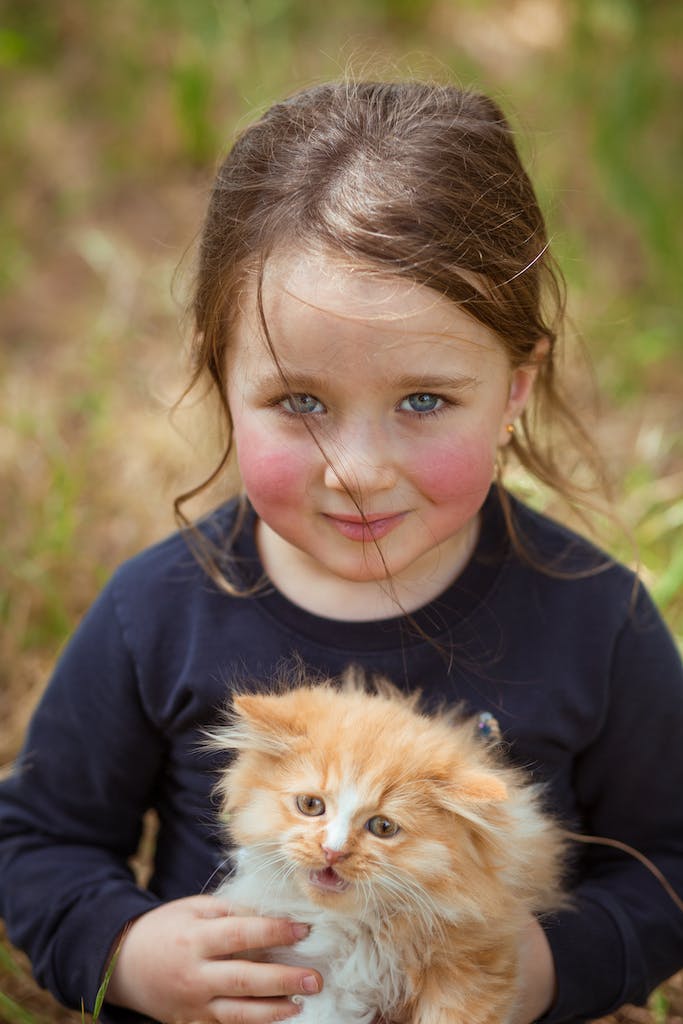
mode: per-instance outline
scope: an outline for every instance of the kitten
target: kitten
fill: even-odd
[[[228,725],[212,735],[213,745],[239,751],[218,786],[235,851],[236,872],[221,885],[217,894],[242,912],[299,919],[312,925],[310,935],[295,946],[268,950],[269,961],[315,967],[326,982],[321,994],[301,998],[300,1024],[368,1024],[379,1013],[387,1020],[417,1024],[502,1024],[515,1008],[518,944],[529,915],[563,905],[560,884],[563,844],[561,830],[540,810],[538,787],[527,785],[517,771],[506,766],[477,735],[474,725],[451,712],[430,716],[419,712],[417,695],[407,696],[381,681],[369,693],[357,673],[349,672],[340,685],[303,685],[279,694],[236,695]]]

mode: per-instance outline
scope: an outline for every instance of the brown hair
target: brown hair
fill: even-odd
[[[242,132],[217,173],[202,232],[193,305],[195,325],[194,369],[188,392],[208,373],[220,401],[227,431],[223,458],[207,480],[175,501],[179,523],[189,526],[181,506],[215,481],[231,457],[232,427],[226,396],[226,351],[239,309],[239,295],[248,278],[256,276],[259,295],[265,261],[279,247],[299,250],[313,245],[384,274],[404,276],[451,299],[499,336],[513,368],[533,361],[537,343],[547,338],[547,352],[540,362],[533,398],[508,446],[529,472],[576,506],[582,504],[580,490],[555,459],[558,425],[597,470],[600,462],[585,431],[558,389],[555,377],[556,351],[564,315],[564,282],[550,254],[544,221],[532,186],[520,160],[509,123],[496,103],[484,95],[446,85],[406,81],[329,83],[308,88],[275,105]],[[505,490],[500,489],[512,542],[527,558],[533,558],[518,535]],[[232,593],[235,589],[214,559],[202,558],[214,577]],[[261,308],[263,336],[272,344]]]

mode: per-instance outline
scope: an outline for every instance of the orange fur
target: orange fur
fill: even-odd
[[[420,1024],[503,1022],[514,1007],[517,945],[528,915],[562,905],[560,885],[563,843],[560,829],[539,809],[539,792],[477,736],[474,726],[451,711],[429,716],[420,712],[415,694],[407,697],[381,680],[369,692],[359,674],[350,672],[339,687],[328,684],[302,685],[281,693],[235,696],[229,724],[214,735],[214,743],[240,752],[218,785],[232,838],[239,848],[272,850],[274,871],[286,872],[286,890],[306,904],[365,923],[378,950],[391,949],[399,969],[398,996],[378,993],[376,1009],[392,1019]],[[379,819],[381,828],[399,826],[395,835],[377,836],[369,827]],[[313,808],[323,813],[305,814],[296,803],[304,795]],[[311,883],[322,873],[339,887]]]

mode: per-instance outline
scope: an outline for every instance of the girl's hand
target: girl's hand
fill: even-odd
[[[551,1007],[556,997],[556,975],[553,957],[545,933],[535,918],[530,918],[523,933],[519,953],[519,997],[518,1004],[513,1015],[511,1024],[529,1024],[544,1015]]]
[[[301,1008],[286,998],[298,994],[313,994],[323,987],[319,973],[309,969],[239,959],[241,953],[270,946],[293,944],[308,935],[308,927],[288,920],[232,916],[226,904],[212,896],[194,896],[164,904],[146,913],[134,921],[124,936],[106,996],[108,1001],[173,1024],[208,1022],[212,1024],[269,1024],[296,1015]]]

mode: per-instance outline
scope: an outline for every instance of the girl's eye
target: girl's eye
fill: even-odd
[[[366,828],[374,835],[381,838],[388,838],[396,835],[400,830],[399,825],[395,822],[380,816],[375,816],[366,823]]]
[[[319,816],[323,814],[325,810],[325,805],[323,800],[315,796],[309,795],[300,795],[296,797],[296,805],[300,812],[307,816]]]
[[[311,395],[303,393],[301,394],[291,394],[280,403],[288,412],[298,414],[305,414],[324,412],[324,406],[318,399]]]
[[[435,412],[443,406],[444,402],[440,397],[430,393],[414,393],[402,400],[400,404],[400,409],[420,413],[428,413]]]

